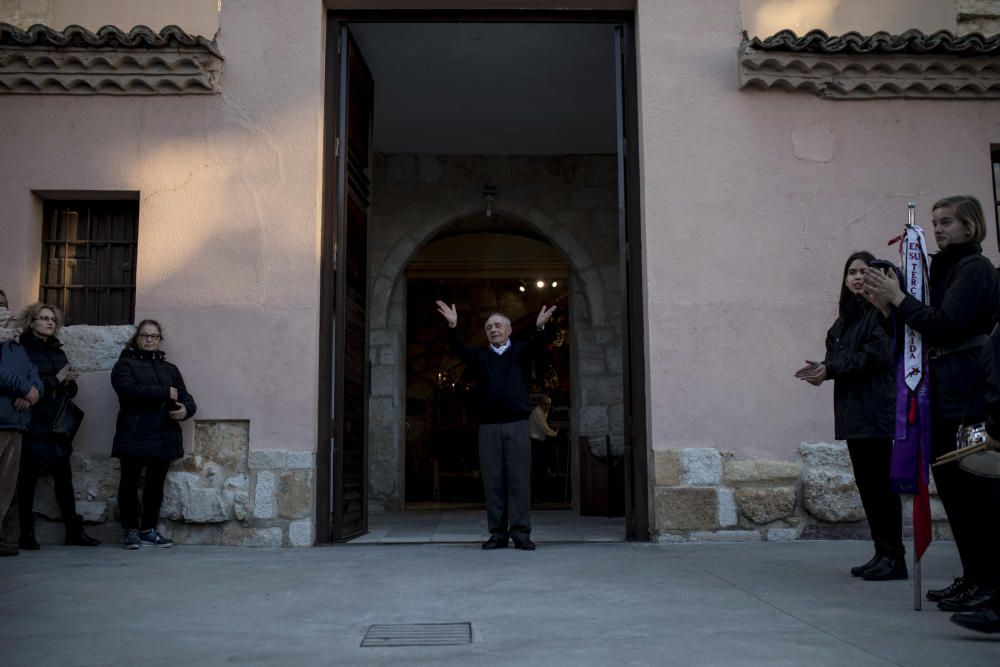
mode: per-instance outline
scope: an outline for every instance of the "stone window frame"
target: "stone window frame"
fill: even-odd
[[[115,26],[104,26],[95,33],[76,24],[59,31],[39,23],[24,30],[7,23],[0,23],[0,94],[111,95],[134,96],[220,94],[223,57],[215,40],[187,33],[177,26],[167,26],[157,32],[146,26],[136,26],[127,32]]]
[[[854,100],[895,98],[926,99],[1000,99],[1000,35],[986,36],[978,33],[956,36],[946,30],[927,35],[915,29],[896,35],[881,31],[868,36],[854,31],[833,37],[820,30],[813,30],[800,37],[790,30],[784,30],[766,38],[750,37],[744,31],[738,51],[738,76],[740,89],[764,91],[776,90],[811,93],[821,98],[835,100]]]

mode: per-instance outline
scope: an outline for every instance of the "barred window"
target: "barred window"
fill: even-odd
[[[134,318],[138,221],[138,201],[130,200],[98,201],[68,201],[46,200],[43,207],[44,217],[40,301],[57,305],[64,311],[66,324],[112,325],[133,323]]]

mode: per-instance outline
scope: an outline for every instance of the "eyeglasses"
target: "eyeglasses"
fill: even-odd
[[[138,333],[137,338],[149,340],[159,340],[163,337],[160,334]]]
[[[55,323],[56,321],[55,317],[47,316],[39,316],[41,317],[37,317],[33,318],[33,321],[37,321],[50,322]]]

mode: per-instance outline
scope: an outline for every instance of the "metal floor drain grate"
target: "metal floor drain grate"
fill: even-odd
[[[389,647],[457,645],[472,643],[472,628],[469,622],[455,623],[382,624],[369,626],[360,647]]]

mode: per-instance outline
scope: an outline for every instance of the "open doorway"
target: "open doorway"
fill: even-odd
[[[630,347],[627,287],[623,284],[627,246],[623,217],[621,26],[612,23],[446,22],[393,23],[357,20],[341,33],[341,52],[356,49],[374,81],[370,167],[365,185],[370,289],[366,312],[370,367],[366,391],[365,508],[373,517],[411,509],[476,506],[482,498],[471,425],[463,416],[463,379],[455,376],[433,334],[435,297],[468,305],[469,344],[483,314],[497,309],[528,317],[537,300],[559,300],[566,337],[562,360],[538,372],[533,390],[537,398],[551,390],[555,410],[550,419],[562,435],[539,460],[536,499],[573,514],[623,515],[646,490],[630,487],[634,442],[626,426],[634,423],[627,384]],[[549,249],[546,257],[532,255],[531,244]],[[619,519],[621,539],[626,536],[626,521]]]

